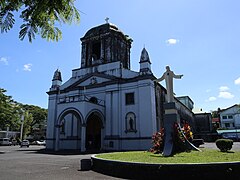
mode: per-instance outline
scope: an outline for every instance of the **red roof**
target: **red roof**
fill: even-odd
[[[212,122],[220,122],[219,119],[220,118],[212,118]]]

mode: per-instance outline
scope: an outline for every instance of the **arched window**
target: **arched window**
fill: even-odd
[[[59,133],[61,134],[60,138],[75,137],[80,137],[80,134],[79,129],[81,125],[81,120],[79,116],[76,112],[72,111],[67,111],[67,112],[63,114],[60,118],[59,125],[58,124],[59,129]]]

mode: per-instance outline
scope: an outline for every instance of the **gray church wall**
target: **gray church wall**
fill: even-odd
[[[136,139],[132,138],[133,139],[129,138],[125,138],[127,139],[122,139],[121,143],[122,145],[122,149],[125,150],[137,150],[135,149],[142,150],[148,150],[147,146],[148,147],[150,148],[151,146],[151,138],[147,138],[143,139],[135,138]]]
[[[112,104],[111,117],[110,121],[113,122],[110,124],[112,124],[111,128],[112,134],[113,136],[118,135],[119,135],[119,131],[120,129],[118,128],[119,114],[119,105],[120,107],[119,103],[118,98],[119,100],[118,95],[118,91],[113,91],[112,94]]]
[[[48,114],[47,129],[47,135],[46,133],[47,140],[46,142],[47,148],[52,149],[54,148],[54,144],[53,143],[55,139],[55,134],[54,136],[55,130],[54,132],[55,121],[57,114],[57,110],[55,109],[57,102],[57,95],[55,94],[49,96],[48,110]]]
[[[177,110],[178,110],[178,114],[180,115],[180,121],[181,123],[188,122],[190,124],[191,128],[192,131],[195,132],[195,126],[194,113],[191,111],[193,110],[191,110],[180,101],[176,98],[175,98]]]
[[[122,63],[118,61],[117,62],[113,62],[106,64],[102,64],[97,66],[89,67],[81,69],[76,69],[72,70],[72,75],[73,79],[71,81],[77,80],[80,78],[82,78],[88,74],[96,72],[114,76],[119,77],[128,78],[132,78],[137,76],[138,74],[138,72],[135,72],[128,69],[122,68],[123,69],[119,68],[123,65],[120,64]],[[68,81],[67,84],[69,84]],[[65,87],[65,84],[64,85]]]
[[[124,78],[128,78],[126,77],[131,78],[135,77],[139,74],[137,73],[132,71],[126,70],[128,69],[123,69],[122,72],[122,77]]]
[[[81,141],[76,140],[72,140],[66,139],[68,140],[60,139],[59,144],[59,149],[66,149],[64,150],[73,149],[81,149]]]
[[[127,149],[135,147],[128,144],[130,140],[130,144],[134,141],[139,144],[135,148],[144,146],[146,149],[146,143],[149,144],[149,139],[151,142],[151,137],[154,132],[156,125],[151,125],[152,121],[156,124],[155,107],[154,88],[151,80],[147,80],[142,83],[135,82],[118,85],[112,85],[105,88],[109,90],[106,94],[106,110],[106,125],[105,130],[106,132],[105,147],[111,149]],[[136,128],[132,131],[127,131],[126,124],[126,116],[129,112],[135,114],[135,118]],[[134,92],[134,104],[130,104],[126,105],[126,94]],[[109,147],[109,141],[113,142],[113,147]],[[144,108],[143,112],[140,112],[140,108]],[[147,131],[141,134],[141,130],[142,132]],[[147,105],[146,102],[150,102]],[[147,118],[150,121],[146,121]],[[150,97],[153,95],[153,98]]]
[[[138,128],[139,129],[138,125],[139,117],[137,113],[138,111],[138,100],[139,102],[138,95],[138,91],[136,85],[136,83],[131,83],[127,84],[123,84],[122,87],[121,97],[122,105],[122,111],[120,112],[122,115],[121,123],[122,131],[121,129],[122,137],[137,137],[139,134]],[[136,117],[136,132],[128,132],[127,126],[126,128],[128,122],[125,121],[127,121],[126,116],[129,113],[134,113]],[[134,104],[126,104],[126,94],[128,94],[129,93],[133,93],[134,95]]]
[[[139,113],[141,128],[140,127],[141,136],[145,137],[149,137],[150,136],[155,132],[156,132],[156,118],[155,99],[155,93],[153,83],[154,82],[145,80],[145,82],[143,81],[140,82],[142,83],[138,85],[142,87],[139,87],[139,111],[140,109]]]

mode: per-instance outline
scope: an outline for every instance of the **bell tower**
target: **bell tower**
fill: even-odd
[[[91,29],[81,38],[82,45],[81,58],[81,68],[85,68],[92,67],[103,64],[119,61],[122,63],[123,68],[130,69],[130,51],[132,40],[128,35],[124,35],[116,26],[106,21],[106,23]]]

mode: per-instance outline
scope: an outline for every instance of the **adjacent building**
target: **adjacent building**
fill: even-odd
[[[232,106],[222,110],[219,112],[221,128],[230,129],[236,129],[236,128],[240,129],[240,105],[235,104],[235,105]]]
[[[240,105],[238,104],[236,104],[232,106],[225,109],[219,110],[220,127],[221,128],[217,130],[218,134],[223,138],[233,139],[234,140],[239,141],[240,137]]]

